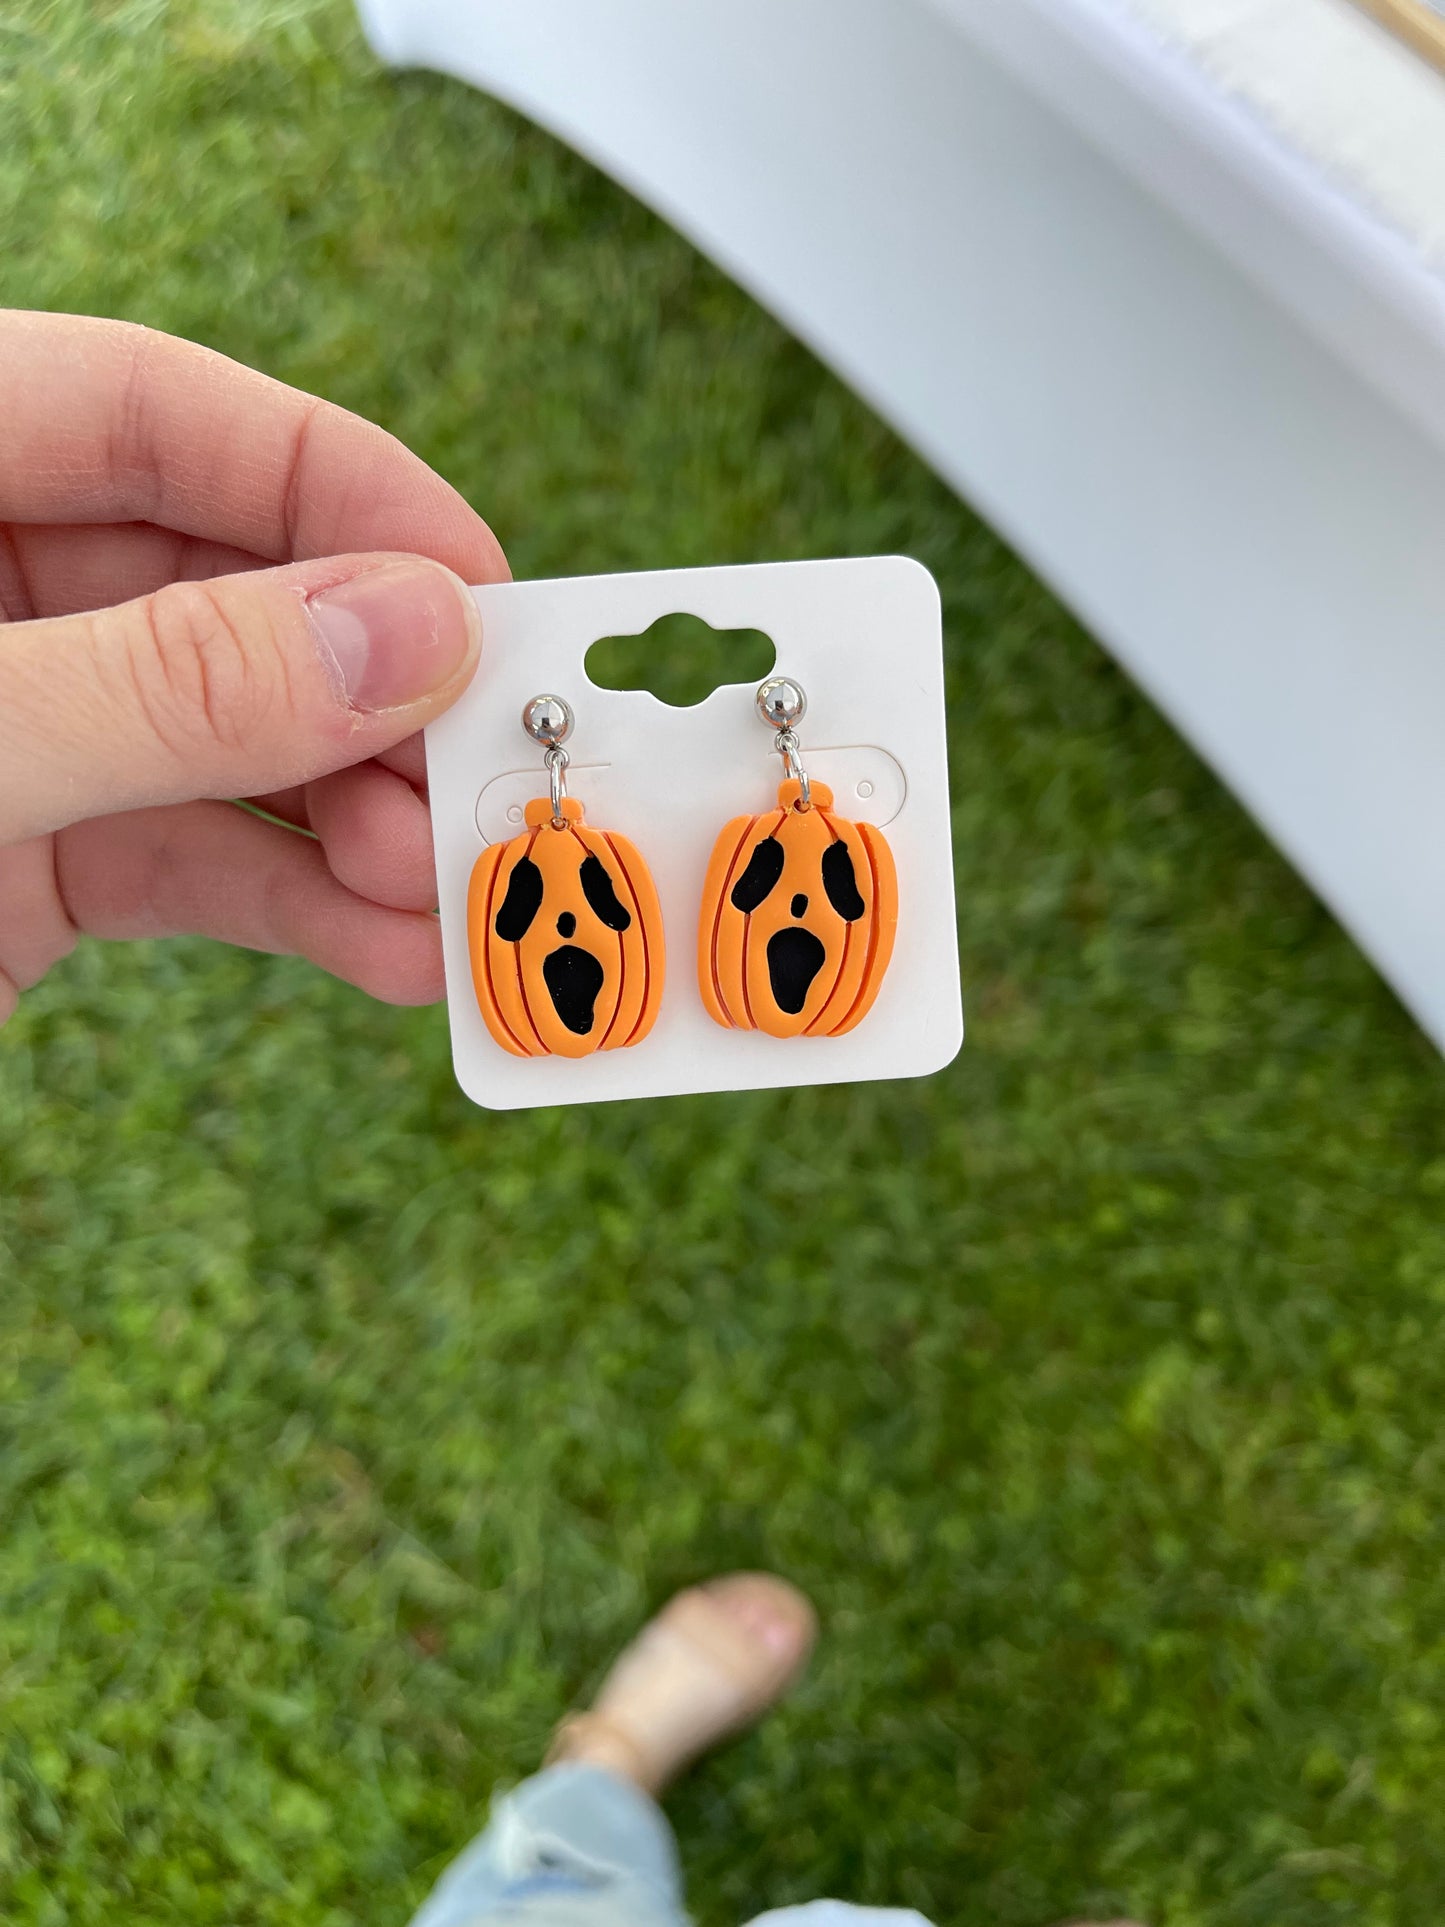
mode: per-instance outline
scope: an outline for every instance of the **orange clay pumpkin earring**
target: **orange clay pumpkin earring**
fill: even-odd
[[[585,826],[583,804],[567,795],[568,751],[562,746],[574,726],[573,710],[562,698],[541,694],[526,705],[521,721],[530,739],[544,746],[551,793],[526,804],[524,832],[483,852],[471,873],[468,903],[468,938],[473,981],[480,1011],[495,1042],[514,1055],[579,1057],[638,1043],[648,1034],[657,1016],[664,980],[664,938],[658,897],[650,872],[633,843],[618,834]]]
[[[796,727],[806,711],[806,694],[792,679],[777,676],[762,684],[754,697],[760,717],[777,731],[773,742],[787,769],[775,810],[734,818],[722,831],[712,853],[704,888],[699,933],[699,983],[703,1003],[718,1025],[762,1031],[777,1038],[839,1036],[857,1027],[873,1005],[893,951],[898,908],[896,870],[889,846],[878,829],[835,816],[831,789],[810,779],[800,759]]]

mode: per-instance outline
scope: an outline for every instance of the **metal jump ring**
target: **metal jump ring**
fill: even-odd
[[[810,779],[799,755],[799,740],[795,729],[788,727],[778,731],[775,740],[775,749],[783,755],[788,776],[799,783],[799,798],[795,807],[803,813],[812,808]]]
[[[551,798],[552,826],[559,829],[567,828],[567,820],[562,805],[567,795],[566,770],[570,761],[569,753],[559,745],[553,744],[545,753],[544,762],[549,774]]]

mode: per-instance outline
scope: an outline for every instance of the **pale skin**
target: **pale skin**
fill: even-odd
[[[119,938],[197,933],[263,951],[300,955],[387,1002],[430,1003],[443,991],[421,729],[458,697],[478,663],[481,626],[464,584],[506,579],[506,561],[488,527],[449,485],[379,427],[192,344],[116,321],[0,311],[0,1023],[83,934]],[[235,807],[244,797],[311,837]]]

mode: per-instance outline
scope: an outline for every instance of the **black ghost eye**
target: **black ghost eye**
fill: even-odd
[[[580,882],[585,898],[596,916],[608,928],[619,933],[629,929],[632,919],[630,913],[617,897],[611,878],[603,865],[595,855],[589,854],[583,861],[580,871]]]
[[[839,916],[850,923],[864,916],[866,906],[858,890],[853,863],[845,842],[838,840],[831,844],[823,856],[821,866],[824,889],[830,903]]]
[[[784,867],[785,857],[781,843],[775,837],[768,837],[755,846],[745,869],[734,886],[729,898],[733,907],[749,915],[759,907],[779,881]]]
[[[523,856],[512,870],[504,900],[495,917],[494,926],[497,937],[506,942],[519,942],[530,928],[542,901],[543,881],[539,868],[530,858]]]

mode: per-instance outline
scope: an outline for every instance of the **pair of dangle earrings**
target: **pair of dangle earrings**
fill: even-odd
[[[840,1036],[862,1022],[876,998],[892,952],[897,916],[897,882],[892,853],[878,829],[836,816],[829,786],[810,780],[801,760],[797,728],[807,707],[803,690],[789,678],[775,677],[760,686],[755,701],[786,767],[774,809],[733,818],[716,840],[705,877],[698,933],[698,984],[703,1006],[718,1025],[776,1036]],[[665,944],[658,895],[644,860],[627,837],[585,824],[582,803],[566,793],[571,707],[557,696],[538,696],[523,711],[523,728],[544,750],[550,791],[527,804],[523,833],[482,853],[472,872],[468,908],[469,951],[479,1009],[495,1042],[515,1055],[580,1057],[642,1042],[657,1020],[665,974]]]

